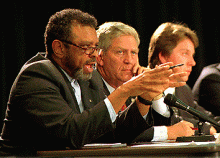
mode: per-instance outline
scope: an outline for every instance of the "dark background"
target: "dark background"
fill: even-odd
[[[121,0],[101,0],[97,1],[85,0],[73,1],[56,1],[50,3],[49,1],[33,1],[17,2],[7,1],[1,4],[1,16],[0,20],[1,28],[0,44],[1,48],[1,82],[2,88],[0,115],[0,129],[2,125],[1,120],[3,120],[8,97],[11,86],[21,67],[26,61],[38,52],[45,51],[43,34],[47,23],[50,16],[56,12],[66,8],[78,8],[93,15],[97,18],[99,25],[107,21],[120,21],[134,27],[140,35],[141,43],[139,57],[141,66],[147,66],[147,53],[149,41],[152,34],[159,25],[164,22],[180,22],[185,23],[192,29],[196,31],[200,40],[200,45],[196,50],[195,60],[197,64],[193,69],[193,71],[189,79],[188,84],[192,87],[201,71],[204,66],[215,63],[220,61],[219,49],[219,28],[220,24],[219,19],[219,5],[210,1],[190,0],[154,0],[150,1],[140,0],[132,0],[127,1]]]

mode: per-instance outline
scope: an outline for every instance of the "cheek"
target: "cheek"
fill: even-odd
[[[79,58],[75,58],[74,63],[75,61],[75,65],[79,68],[83,68],[83,67],[88,59],[86,57],[82,58],[78,57]]]
[[[114,58],[110,57],[112,58],[108,57],[110,58],[106,58],[103,63],[104,63],[104,66],[109,68],[110,69],[115,69],[115,71],[118,71],[119,66],[120,68],[121,62],[118,58]]]
[[[168,60],[172,61],[173,62],[180,60],[181,60],[182,56],[179,52],[176,52],[174,50],[168,58]]]
[[[171,62],[173,62],[174,65],[181,64],[179,62],[181,61],[181,57],[177,56],[170,56],[168,60],[166,61]]]
[[[170,56],[168,60],[166,61],[170,62],[173,62],[173,65],[182,64],[184,64],[184,66],[182,66],[181,65],[180,70],[184,70],[186,65],[186,60],[183,56],[179,56],[178,55],[174,56]]]
[[[183,67],[180,67],[178,72],[187,72],[185,70],[185,66],[181,66]]]

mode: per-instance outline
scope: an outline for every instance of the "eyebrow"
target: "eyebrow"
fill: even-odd
[[[184,49],[180,49],[180,51],[191,51],[189,49],[183,48]],[[196,52],[195,53],[195,49],[193,55],[194,56]]]
[[[98,46],[98,42],[95,43],[95,45],[94,42],[86,41],[82,41],[78,43],[80,44],[78,45],[84,45],[89,46],[94,44],[95,46]]]
[[[118,47],[113,48],[116,49],[128,50],[128,49],[118,46]],[[139,48],[135,49],[137,48],[131,50],[134,51],[139,52]]]

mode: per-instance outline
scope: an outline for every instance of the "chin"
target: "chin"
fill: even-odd
[[[185,82],[187,82],[189,78],[188,76],[186,77],[184,77],[183,80]]]
[[[128,76],[122,80],[126,81],[125,82],[131,79],[132,79],[133,76]]]
[[[83,69],[81,69],[77,70],[74,74],[74,78],[80,80],[90,80],[92,77],[92,73],[84,73]]]

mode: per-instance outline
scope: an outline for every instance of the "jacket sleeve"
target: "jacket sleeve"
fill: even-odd
[[[151,126],[151,124],[150,120],[148,125],[148,123],[141,115],[136,104],[136,102],[134,102],[134,103],[127,107],[126,110],[121,113],[118,117],[116,121],[116,139],[124,143],[130,143],[140,134]]]
[[[119,117],[117,120],[116,125],[116,133],[117,139],[121,141],[122,142],[128,143],[137,142],[147,142],[152,140],[154,135],[154,130],[153,126],[170,125],[171,123],[171,118],[166,118],[159,114],[151,108],[149,110],[146,120],[143,117],[140,113],[136,104],[136,102],[135,102],[129,106]]]

